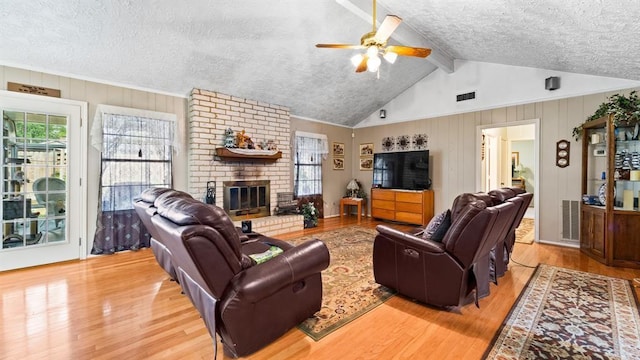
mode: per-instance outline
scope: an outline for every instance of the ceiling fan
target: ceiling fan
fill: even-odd
[[[411,56],[424,58],[431,54],[432,49],[394,45],[387,46],[387,41],[391,35],[403,20],[395,15],[387,15],[379,28],[376,31],[376,0],[373,0],[373,22],[373,30],[365,34],[361,37],[360,45],[342,44],[316,44],[316,47],[321,48],[360,49],[366,49],[365,54],[358,54],[351,58],[351,62],[356,66],[356,72],[362,72],[366,70],[373,72],[378,71],[381,61],[378,55],[382,55],[385,60],[393,64],[398,56]]]

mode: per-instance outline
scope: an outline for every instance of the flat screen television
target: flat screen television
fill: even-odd
[[[418,151],[396,152],[378,153],[374,154],[373,175],[373,186],[377,187],[395,189],[418,190],[430,189],[431,183],[429,176],[429,150],[420,150]]]

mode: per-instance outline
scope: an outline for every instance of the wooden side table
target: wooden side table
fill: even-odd
[[[348,197],[346,198],[341,198],[340,203],[340,217],[343,218],[344,214],[344,206],[357,206],[357,213],[358,223],[361,223],[362,208],[364,208],[365,217],[369,216],[366,204],[366,199],[362,198],[352,198]]]

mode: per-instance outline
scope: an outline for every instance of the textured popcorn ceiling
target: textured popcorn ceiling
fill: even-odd
[[[390,42],[413,46],[433,45],[434,55],[431,59],[401,58],[393,65],[382,63],[379,80],[373,73],[356,74],[349,60],[354,50],[315,49],[315,43],[356,43],[372,27],[349,4],[370,12],[370,1],[354,0],[344,6],[332,0],[196,0],[182,1],[82,0],[70,1],[48,0],[1,0],[0,5],[0,64],[12,65],[186,96],[195,87],[290,107],[293,115],[352,126],[440,66],[445,71],[453,58],[640,80],[640,4],[636,1],[556,0],[501,1],[489,0],[448,1],[378,0],[378,17],[380,22],[388,12],[405,19]]]

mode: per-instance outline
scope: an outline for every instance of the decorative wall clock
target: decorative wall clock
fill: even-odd
[[[394,149],[395,145],[395,138],[393,137],[384,137],[382,141],[382,149],[385,151],[390,151]]]
[[[410,137],[407,135],[402,135],[397,138],[397,143],[398,149],[402,150],[406,150],[409,149],[410,143],[411,145]]]
[[[566,140],[561,140],[557,142],[556,155],[556,166],[563,168],[569,166],[570,152],[570,142]]]
[[[428,141],[428,136],[425,134],[414,134],[412,140],[413,148],[417,150],[427,149]]]

